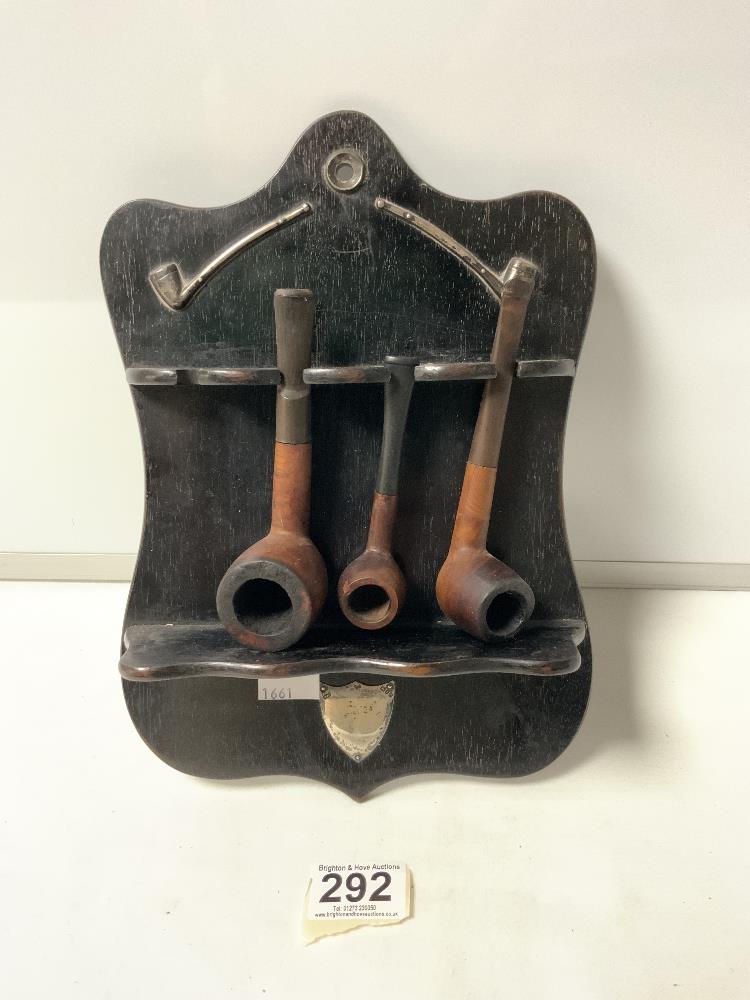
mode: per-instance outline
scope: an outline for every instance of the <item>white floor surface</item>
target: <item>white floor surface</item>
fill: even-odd
[[[750,812],[748,801],[750,666],[745,628],[750,616],[750,592],[586,591],[595,655],[595,677],[588,715],[574,743],[555,764],[532,778],[510,781],[418,776],[388,784],[362,805],[326,786],[298,779],[213,782],[186,777],[163,765],[141,742],[127,716],[116,671],[120,625],[127,589],[123,584],[0,583],[2,798],[0,802],[0,995],[4,998],[207,1000],[223,998],[451,998],[634,1000],[669,997],[697,1000],[743,1000],[750,995]],[[316,862],[372,856],[409,862],[415,882],[415,916],[401,925],[363,929],[305,947],[299,925],[308,869]]]

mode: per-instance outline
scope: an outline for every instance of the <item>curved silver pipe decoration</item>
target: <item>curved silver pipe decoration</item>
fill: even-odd
[[[225,266],[238,255],[267,236],[311,213],[313,208],[308,202],[304,202],[294,208],[283,213],[247,233],[226,247],[200,269],[194,277],[186,279],[183,275],[178,264],[173,262],[158,266],[149,273],[149,280],[155,292],[161,301],[170,308],[177,310],[185,308],[204,285]]]
[[[538,271],[536,265],[519,257],[513,257],[502,272],[497,272],[448,234],[433,223],[421,216],[383,197],[377,197],[374,203],[376,208],[384,211],[388,214],[407,223],[457,258],[482,282],[498,301],[502,298],[503,290],[509,281],[519,277],[529,278]]]

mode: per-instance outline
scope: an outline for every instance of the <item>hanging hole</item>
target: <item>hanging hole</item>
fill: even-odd
[[[328,186],[337,191],[346,192],[352,191],[360,185],[364,177],[365,166],[363,158],[355,149],[342,149],[334,152],[326,160],[323,169],[323,176]]]
[[[348,183],[354,175],[354,170],[350,162],[342,162],[338,164],[335,170],[336,181],[340,184],[344,185]]]

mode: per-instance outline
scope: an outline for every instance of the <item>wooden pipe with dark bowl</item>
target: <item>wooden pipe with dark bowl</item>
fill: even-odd
[[[455,521],[449,552],[437,578],[436,595],[441,609],[454,623],[474,637],[484,641],[495,641],[512,635],[532,614],[535,601],[531,588],[518,574],[487,551],[486,544],[507,407],[515,371],[515,364],[529,301],[534,285],[537,268],[530,262],[515,256],[504,271],[499,316],[491,356],[497,372],[496,377],[486,384],[480,406]]]
[[[303,381],[303,370],[310,365],[314,312],[314,297],[311,291],[303,289],[278,289],[274,295],[278,367],[283,378],[277,392],[271,524],[269,533],[241,554],[230,566],[219,585],[217,593],[217,612],[229,633],[246,646],[263,651],[277,651],[289,647],[303,636],[319,613],[327,591],[327,572],[322,558],[309,536],[311,478],[310,389]]]
[[[384,388],[384,410],[382,443],[379,468],[371,513],[369,532],[365,550],[345,568],[339,580],[338,595],[341,610],[350,622],[361,629],[374,630],[383,628],[393,621],[403,604],[406,594],[406,581],[392,554],[392,538],[397,510],[398,480],[403,438],[415,377],[416,357],[385,357],[385,366],[390,374]]]

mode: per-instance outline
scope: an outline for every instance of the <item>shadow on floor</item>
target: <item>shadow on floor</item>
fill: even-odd
[[[639,722],[636,681],[634,675],[634,640],[643,627],[643,617],[649,614],[648,592],[634,590],[594,589],[583,592],[590,628],[593,650],[593,675],[590,697],[585,717],[577,734],[570,745],[557,760],[541,771],[519,780],[525,782],[552,780],[574,770],[599,754],[617,745],[636,747],[644,742],[644,728]]]

